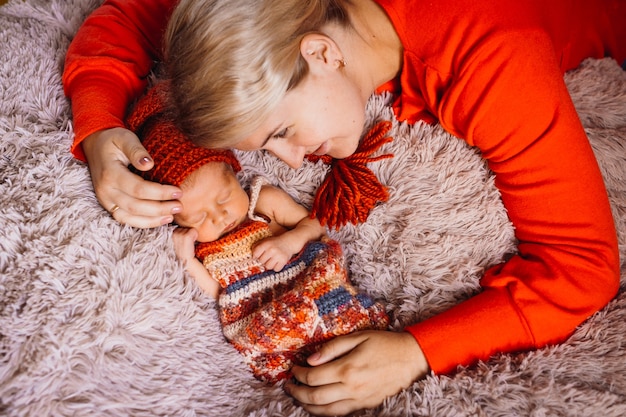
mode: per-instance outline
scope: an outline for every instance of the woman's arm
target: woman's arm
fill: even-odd
[[[124,120],[129,103],[143,92],[146,85],[146,77],[161,54],[161,39],[168,19],[174,6],[174,0],[138,1],[108,0],[88,17],[76,35],[67,52],[63,81],[65,93],[71,99],[75,136],[72,151],[75,157],[88,162],[95,193],[101,205],[113,214],[118,221],[137,227],[152,227],[171,222],[173,213],[181,207],[177,199],[180,195],[179,188],[149,182],[130,172],[127,167],[131,164],[137,169],[143,171],[152,168],[153,162],[135,134],[125,128]]]
[[[563,341],[579,324],[605,305],[616,293],[619,283],[619,266],[616,234],[606,191],[596,160],[567,90],[550,38],[543,31],[508,31],[481,45],[462,68],[441,103],[440,121],[447,130],[478,147],[496,175],[496,183],[519,241],[517,254],[505,263],[489,269],[481,280],[483,292],[450,310],[408,328],[420,344],[432,369],[438,372],[449,372],[459,364],[470,364],[479,359],[486,359],[494,353],[529,349]]]
[[[163,33],[175,4],[175,0],[108,0],[88,16],[76,34],[67,51],[63,76],[64,90],[72,104],[74,126],[76,135],[72,151],[77,158],[85,160],[79,145],[85,137],[99,130],[116,127],[124,127],[124,121],[128,105],[143,92],[146,86],[146,78],[155,63],[162,55],[161,46]]]

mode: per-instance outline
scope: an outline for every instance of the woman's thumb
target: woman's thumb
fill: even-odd
[[[154,166],[154,162],[152,158],[141,142],[137,135],[128,129],[124,134],[124,138],[120,147],[123,153],[134,168],[140,171],[148,171]]]

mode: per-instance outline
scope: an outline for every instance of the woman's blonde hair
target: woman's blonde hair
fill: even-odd
[[[174,102],[178,110],[180,129],[198,145],[209,147],[231,147],[254,132],[276,107],[287,91],[297,85],[307,72],[307,65],[300,53],[300,42],[307,33],[318,32],[325,23],[336,22],[344,26],[350,25],[343,0],[181,0],[174,11],[165,36],[165,59],[167,71],[173,85],[172,91]]]

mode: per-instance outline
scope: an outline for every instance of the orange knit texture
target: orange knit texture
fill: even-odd
[[[127,119],[128,128],[135,132],[154,161],[154,168],[148,171],[135,171],[145,179],[171,185],[180,186],[190,174],[205,164],[212,162],[224,162],[230,165],[236,173],[242,168],[232,150],[210,149],[193,144],[176,126],[174,113],[169,106],[169,93],[170,83],[165,81],[157,84],[149,90],[147,94],[141,98]]]
[[[348,223],[356,224],[364,222],[375,205],[379,202],[387,201],[388,195],[386,187],[381,184],[373,172],[367,167],[367,163],[393,157],[393,154],[385,154],[374,157],[370,156],[384,144],[394,139],[386,135],[391,128],[391,121],[381,121],[374,126],[360,142],[358,149],[354,154],[344,159],[334,159],[330,161],[331,169],[317,192],[311,212],[311,218],[317,217],[321,224],[337,230]],[[328,164],[328,159],[311,155],[307,158],[314,161],[321,159]]]

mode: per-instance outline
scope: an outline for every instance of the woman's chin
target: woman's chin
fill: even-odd
[[[358,143],[353,146],[344,146],[339,149],[330,149],[330,151],[326,154],[336,159],[343,159],[348,157],[354,154],[356,151],[358,147]]]

